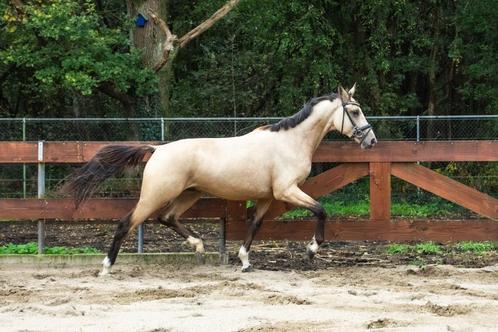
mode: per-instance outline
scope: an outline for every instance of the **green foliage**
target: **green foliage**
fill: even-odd
[[[430,242],[422,242],[415,245],[401,244],[396,244],[398,243],[391,244],[386,247],[386,253],[391,254],[399,254],[404,255],[410,253],[416,253],[420,255],[424,255],[439,254],[443,252],[442,247],[436,243]]]
[[[45,249],[45,253],[48,254],[70,255],[77,254],[97,254],[101,252],[95,248],[91,247],[73,248],[66,247],[62,246],[55,246],[53,247],[48,247]]]
[[[173,103],[175,112],[185,112],[190,115],[231,115],[235,112],[240,116],[287,115],[296,111],[308,97],[334,91],[338,83],[350,85],[355,81],[359,82],[359,96],[368,115],[423,114],[427,106],[429,95],[434,92],[435,114],[495,113],[498,70],[496,29],[498,18],[496,2],[489,0],[480,1],[478,5],[467,1],[454,2],[394,1],[390,0],[353,2],[288,0],[284,2],[255,0],[243,2],[229,15],[204,34],[199,41],[181,52],[175,71],[177,81],[173,89]],[[192,3],[177,1],[172,2],[171,17],[177,31],[185,32],[192,28],[224,2],[219,0]],[[464,106],[477,101],[483,106],[477,110]],[[433,83],[429,81],[430,74],[436,78]]]
[[[334,91],[339,83],[349,85],[358,81],[358,95],[367,115],[424,114],[431,96],[435,104],[434,114],[495,113],[498,106],[498,7],[494,0],[470,1],[404,1],[378,0],[341,2],[334,0],[298,0],[278,1],[253,0],[241,1],[235,9],[179,52],[173,67],[175,78],[172,82],[172,115],[177,116],[279,116],[293,114],[309,97]],[[122,105],[101,100],[103,95],[96,92],[103,83],[110,84],[134,98],[156,93],[158,80],[140,61],[140,54],[130,48],[130,32],[132,20],[123,1],[27,0],[19,10],[7,1],[0,4],[1,23],[0,38],[0,109],[7,115],[62,115],[65,108],[74,104],[74,94],[88,96],[83,104],[84,112],[96,115],[120,114]],[[179,1],[169,0],[167,23],[175,34],[180,36],[195,27],[224,4],[224,0]],[[136,114],[147,113],[146,109],[157,105],[141,105]],[[156,94],[149,102],[158,103]],[[382,134],[381,123],[376,130]]]
[[[0,247],[0,254],[38,254],[38,248],[37,243],[33,242],[23,244],[15,244],[11,243]],[[72,248],[61,246],[56,246],[52,247],[45,247],[45,254],[73,255],[74,254],[96,254],[101,252],[95,248],[89,247],[76,248]]]
[[[2,39],[7,42],[0,49],[0,69],[5,67],[13,82],[5,81],[4,89],[19,87],[18,93],[29,95],[30,100],[44,103],[50,97],[58,98],[60,94],[89,96],[96,93],[97,89],[104,84],[110,85],[118,92],[126,93],[132,90],[138,95],[155,92],[156,79],[151,70],[144,68],[140,61],[140,54],[135,50],[130,50],[126,26],[107,26],[97,12],[93,1],[78,1],[52,0],[47,2],[26,1],[19,13],[12,7],[3,8],[3,22]]]
[[[456,215],[455,210],[453,210],[451,205],[445,202],[418,203],[398,202],[394,202],[391,207],[391,212],[393,216],[406,217],[434,217],[432,218],[449,217]]]
[[[462,241],[457,244],[457,250],[458,250],[462,252],[470,252],[478,254],[480,254],[491,251],[495,250],[496,248],[495,244],[491,242],[487,241],[478,242],[476,241]]]
[[[453,248],[462,253],[468,253],[476,255],[481,255],[485,253],[493,251],[497,249],[496,245],[492,242],[488,241],[462,241],[453,246],[453,245],[445,248],[433,242],[424,242],[413,245],[395,243],[387,245],[385,249],[386,253],[393,255],[397,254],[404,255],[412,253],[416,253],[420,255],[427,255],[442,254],[445,252],[451,252]],[[420,265],[416,263],[412,263],[415,265]]]
[[[389,254],[406,254],[412,251],[412,249],[410,245],[402,244],[391,244],[386,247],[386,252]]]
[[[37,243],[33,242],[29,242],[31,243],[23,244],[15,244],[11,243],[3,246],[0,246],[0,254],[37,254],[38,250]]]
[[[442,201],[426,202],[416,203],[406,202],[393,202],[391,208],[391,212],[393,216],[412,218],[438,218],[455,216],[458,212],[453,209],[452,205]],[[328,215],[328,216],[337,217],[368,217],[370,210],[369,201],[363,200],[355,200],[353,195],[350,196],[351,200],[341,200],[345,198],[337,199],[332,195],[319,199]],[[309,217],[313,215],[309,210],[298,208],[285,213],[282,217],[291,219]]]
[[[435,243],[431,242],[424,242],[416,245],[414,249],[416,253],[421,254],[427,255],[432,254],[438,254],[442,252],[441,246]]]

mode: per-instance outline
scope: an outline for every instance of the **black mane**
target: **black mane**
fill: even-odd
[[[339,96],[334,93],[329,94],[324,96],[311,98],[303,107],[300,111],[293,115],[285,118],[274,124],[265,127],[271,131],[278,131],[282,129],[286,130],[290,128],[293,128],[308,118],[312,112],[315,105],[322,101],[327,100],[333,101]]]

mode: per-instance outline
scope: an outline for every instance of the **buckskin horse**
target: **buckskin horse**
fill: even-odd
[[[199,256],[205,252],[201,238],[178,221],[179,217],[205,193],[229,200],[255,200],[255,212],[250,221],[245,240],[238,253],[243,272],[250,271],[249,250],[254,237],[261,225],[263,218],[273,199],[311,210],[317,219],[313,238],[307,246],[307,253],[311,260],[324,240],[324,227],[326,214],[322,206],[299,188],[310,173],[313,154],[326,134],[332,130],[336,130],[351,138],[365,148],[371,148],[377,141],[371,125],[367,121],[358,102],[353,98],[356,84],[348,91],[339,86],[338,93],[313,98],[307,102],[299,112],[276,123],[258,128],[245,135],[226,138],[203,138],[185,139],[161,145],[109,145],[104,147],[87,163],[72,174],[65,185],[66,190],[72,193],[77,207],[89,197],[105,179],[121,172],[125,167],[138,165],[149,152],[151,156],[144,168],[140,197],[135,207],[119,222],[111,246],[103,263],[102,275],[108,274],[116,260],[121,245],[126,236],[154,213],[159,212],[159,222],[171,228],[187,240]]]

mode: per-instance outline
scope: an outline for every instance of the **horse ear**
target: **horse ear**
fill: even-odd
[[[341,99],[342,102],[345,103],[349,101],[350,99],[350,97],[347,91],[340,85],[339,84],[338,90],[338,94]]]
[[[349,96],[352,98],[354,95],[356,87],[356,81],[353,86],[348,92]]]

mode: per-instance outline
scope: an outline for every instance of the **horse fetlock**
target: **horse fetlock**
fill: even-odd
[[[196,251],[196,253],[204,254],[205,252],[205,251],[202,239],[196,238],[191,236],[190,235],[184,243],[188,244],[190,247]]]
[[[251,268],[251,266],[249,262],[249,255],[247,251],[244,246],[241,246],[241,248],[239,250],[238,256],[242,263],[242,272],[248,272]]]
[[[309,260],[313,259],[319,248],[319,245],[316,240],[314,236],[312,240],[307,246],[306,252],[308,256]]]
[[[103,267],[103,268],[99,275],[102,276],[103,276],[107,275],[111,273],[111,266],[112,268],[111,260],[107,257],[106,256],[102,263]]]

